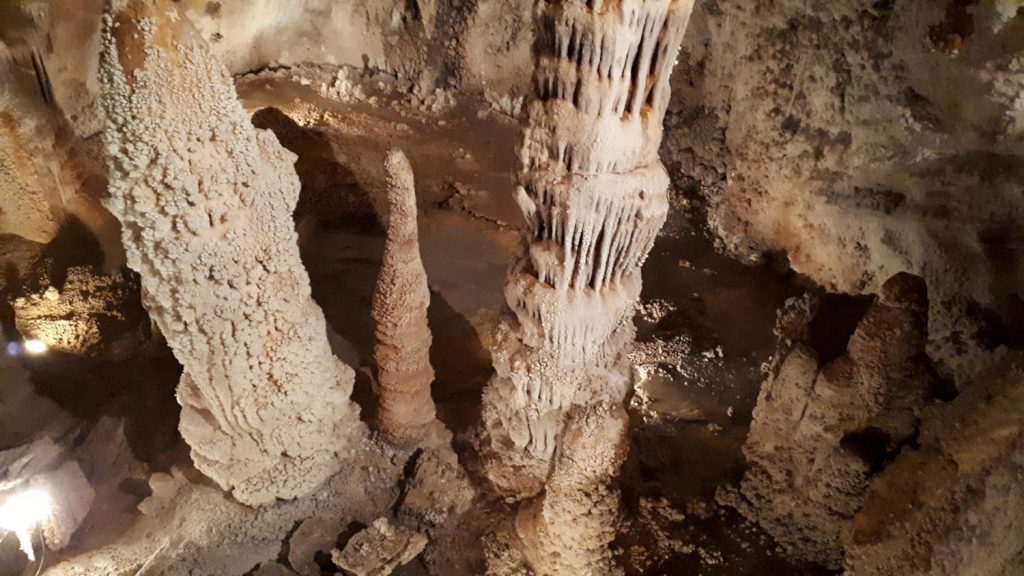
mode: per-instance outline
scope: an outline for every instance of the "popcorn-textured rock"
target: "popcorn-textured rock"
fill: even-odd
[[[170,2],[115,2],[104,22],[102,70],[107,127],[104,134],[111,178],[108,207],[121,221],[129,263],[142,277],[145,304],[185,370],[177,394],[182,407],[180,431],[191,447],[194,465],[243,502],[257,505],[306,495],[339,469],[354,439],[364,432],[349,398],[354,372],[331,355],[322,312],[311,298],[308,277],[301,264],[292,217],[300,186],[292,166],[294,156],[283,149],[269,132],[254,130],[237,99],[231,79],[187,21],[178,16]]]
[[[332,550],[332,559],[336,565],[357,576],[386,576],[392,573],[394,569],[409,562],[422,552],[428,541],[425,536],[409,529],[392,524],[388,519],[383,517],[374,521],[370,527],[352,537],[343,550]]]
[[[435,372],[430,362],[431,333],[427,321],[430,294],[419,248],[416,198],[412,168],[404,154],[398,149],[388,152],[385,162],[389,213],[383,258],[372,303],[376,342],[373,354],[377,363],[380,406],[378,420],[381,433],[390,440],[402,445],[448,441],[450,436],[436,417],[436,409],[430,392]]]

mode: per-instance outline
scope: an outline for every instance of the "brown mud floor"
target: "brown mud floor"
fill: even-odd
[[[310,89],[287,81],[248,79],[239,89],[248,110],[276,107],[293,117],[302,114],[308,101],[331,112],[325,128],[310,129],[290,124],[291,148],[298,153],[304,195],[299,207],[341,199],[340,217],[297,216],[300,245],[315,297],[328,321],[335,353],[357,369],[356,398],[372,421],[373,326],[368,312],[383,248],[384,231],[369,210],[385,149],[398,145],[406,152],[416,172],[422,254],[432,293],[429,320],[434,342],[431,355],[437,376],[434,392],[440,416],[456,434],[460,456],[472,471],[474,458],[466,440],[479,420],[481,390],[491,375],[488,335],[503,306],[502,286],[510,260],[519,248],[511,176],[515,163],[516,122],[477,102],[463,101],[441,115],[404,109],[400,102],[341,104],[323,99]],[[614,546],[628,575],[827,575],[817,567],[792,564],[777,554],[774,544],[758,530],[713,501],[716,487],[739,479],[744,463],[741,452],[762,377],[761,367],[773,353],[775,313],[785,299],[801,292],[791,276],[766,266],[747,266],[719,254],[691,215],[676,206],[644,269],[643,312],[638,314],[638,392],[630,404],[633,423],[630,457],[620,478],[626,517]],[[173,389],[181,369],[166,352],[114,365],[48,355],[30,360],[3,357],[4,387],[17,380],[76,416],[91,422],[106,414],[126,418],[126,434],[134,452],[156,472],[188,464],[188,452],[176,431],[177,410]],[[426,574],[418,559],[395,574]],[[106,535],[78,534],[76,538],[100,543]],[[338,198],[312,197],[326,192]]]

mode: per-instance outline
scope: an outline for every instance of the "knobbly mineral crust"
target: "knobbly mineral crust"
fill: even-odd
[[[749,467],[740,485],[739,511],[764,528],[794,556],[838,569],[843,565],[844,551],[842,537],[854,515],[861,507],[876,467],[916,437],[921,411],[930,399],[934,370],[926,357],[928,294],[922,278],[900,273],[886,282],[881,295],[857,325],[843,354],[822,366],[821,354],[807,341],[781,340],[777,371],[762,387],[744,451]],[[814,316],[793,305],[789,317],[780,321],[780,336],[807,335],[809,331],[798,323],[810,323]]]
[[[107,206],[121,221],[129,265],[142,275],[145,305],[185,370],[177,394],[182,407],[180,431],[191,448],[194,465],[245,504],[260,504],[307,495],[341,467],[345,456],[364,431],[349,397],[354,373],[331,354],[321,310],[311,299],[308,277],[300,261],[292,215],[300,186],[292,166],[294,156],[283,149],[269,132],[254,129],[238,101],[230,75],[209,53],[201,36],[164,1],[116,2],[104,18],[102,74],[107,125],[104,136],[111,180]]]
[[[1024,484],[1022,408],[1024,162],[1024,13],[1018,0],[151,0],[20,0],[0,3],[0,465],[0,499],[29,485],[50,493],[53,509],[31,536],[43,572],[52,576],[401,574],[469,575],[828,574],[883,576],[1017,576],[1024,573]],[[9,537],[0,541],[0,574],[34,574],[37,567]],[[364,427],[353,402],[368,408]]]
[[[435,372],[429,361],[432,338],[427,321],[430,293],[419,247],[416,198],[412,168],[404,154],[396,149],[388,152],[385,161],[388,208],[387,235],[382,262],[373,298],[371,313],[375,323],[375,342],[374,354],[377,365],[380,406],[378,420],[381,434],[393,442],[404,445],[447,443],[451,437],[436,418],[436,409],[430,392]]]

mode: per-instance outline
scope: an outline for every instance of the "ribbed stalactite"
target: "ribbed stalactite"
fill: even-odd
[[[567,507],[588,503],[586,495],[605,488],[618,473],[618,463],[610,464],[593,487],[558,481],[584,473],[581,462],[566,457],[568,432],[586,424],[579,420],[598,406],[621,407],[631,384],[627,351],[636,333],[631,320],[641,288],[640,270],[667,216],[669,179],[657,155],[668,98],[668,79],[692,8],[692,0],[536,1],[533,91],[521,137],[517,200],[525,217],[526,250],[509,274],[505,292],[509,312],[497,330],[492,354],[497,373],[483,394],[485,472],[499,491],[513,498],[528,500],[515,524],[522,554],[537,574],[606,574],[610,569],[605,557],[612,506],[591,504],[596,512],[587,522],[573,523]],[[610,426],[619,436],[603,438],[593,453],[613,454],[623,444],[625,426]],[[559,534],[572,534],[570,547],[580,553],[573,559],[557,554]]]

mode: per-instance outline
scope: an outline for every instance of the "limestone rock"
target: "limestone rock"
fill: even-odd
[[[428,541],[426,537],[415,531],[393,524],[386,518],[382,517],[374,521],[370,527],[352,537],[344,549],[331,551],[334,564],[358,576],[387,576],[396,568],[409,562],[422,552]]]
[[[456,453],[446,446],[424,450],[417,460],[413,474],[406,485],[406,489],[398,512],[399,518],[408,520],[425,527],[438,526],[466,511],[474,496],[474,490],[466,473],[460,465]]]
[[[40,282],[33,292],[16,299],[13,305],[16,325],[23,337],[43,341],[50,350],[72,354],[114,360],[124,359],[139,352],[146,340],[147,317],[139,304],[141,296],[138,278],[124,271],[113,274],[104,274],[94,267],[74,266],[67,269],[65,278],[60,289],[47,281]]]
[[[1024,572],[1024,358],[1017,352],[1006,363],[983,374],[953,401],[933,407],[924,412],[918,448],[908,447],[873,481],[862,509],[855,515],[847,539],[848,551],[845,564],[848,574],[857,576],[898,574],[912,576],[953,576],[957,575],[1002,576]]]
[[[55,181],[54,168],[59,169],[54,153],[46,148],[53,146],[53,133],[48,121],[50,116],[43,101],[26,88],[35,88],[35,79],[17,66],[9,49],[0,41],[0,232],[15,234],[34,241],[45,243],[55,236],[64,214],[61,205],[59,181]]]
[[[850,338],[845,352],[821,367],[819,352],[807,342],[793,342],[777,369],[762,388],[744,451],[749,467],[741,483],[740,511],[767,531],[794,556],[835,568],[843,564],[842,534],[862,504],[871,478],[887,460],[916,435],[921,410],[931,396],[933,373],[925,352],[928,300],[922,279],[902,273],[887,281],[880,296],[863,317]],[[787,321],[780,326],[784,334],[809,334]],[[796,307],[795,312],[809,322],[812,318]]]
[[[328,553],[334,548],[339,533],[343,531],[339,519],[334,519],[318,516],[303,521],[291,535],[288,541],[288,563],[295,572],[302,575],[320,575],[321,569],[315,560],[318,552]]]
[[[523,543],[522,550],[534,572],[543,575],[558,575],[565,574],[601,576],[621,573],[621,569],[615,566],[609,545],[615,537],[619,514],[619,494],[611,485],[626,456],[628,418],[623,407],[616,405],[588,407],[571,412],[561,445],[561,451],[543,494],[520,508],[515,521],[516,531]]]
[[[427,321],[427,311],[430,301],[427,279],[420,255],[417,221],[417,208],[412,168],[404,154],[398,149],[388,152],[385,163],[389,212],[383,259],[372,301],[372,314],[375,324],[374,356],[377,364],[380,406],[378,420],[382,436],[401,445],[433,444],[450,438],[436,418],[436,409],[430,393],[435,371],[430,362],[431,333]]]
[[[237,99],[231,77],[209,52],[205,42],[169,2],[121,1],[105,17],[101,68],[107,124],[104,134],[111,179],[108,207],[122,222],[129,265],[141,274],[146,306],[184,369],[177,395],[182,406],[180,430],[191,447],[195,465],[246,504],[262,504],[306,495],[340,469],[342,459],[363,430],[349,397],[354,372],[331,355],[323,314],[311,298],[308,278],[300,259],[292,216],[300,188],[292,164],[295,156],[283,149],[269,132],[254,129]]]
[[[573,1],[536,3],[533,84],[519,147],[518,202],[525,217],[525,250],[508,275],[505,293],[509,312],[496,331],[493,357],[496,374],[485,390],[483,402],[485,473],[500,493],[514,499],[538,498],[525,505],[517,521],[531,527],[522,551],[532,568],[543,573],[600,573],[610,568],[604,551],[610,539],[600,521],[577,524],[561,506],[584,495],[573,491],[559,496],[544,492],[558,476],[573,476],[573,468],[587,465],[567,459],[554,462],[567,432],[566,416],[578,408],[586,414],[594,406],[621,406],[632,382],[627,349],[635,334],[632,318],[641,287],[640,270],[668,213],[668,178],[657,154],[669,95],[669,76],[694,3],[689,0],[610,0],[602,2]],[[622,440],[603,436],[607,454],[615,455]],[[602,471],[600,484],[616,477],[619,460],[613,459],[612,469]],[[560,558],[565,544],[580,550]],[[552,535],[569,532],[567,543]],[[625,427],[614,425],[609,428],[625,435]],[[523,514],[539,518],[525,521]]]
[[[534,92],[522,134],[518,200],[526,219],[527,251],[511,271],[505,290],[510,313],[495,336],[494,362],[497,374],[485,391],[484,418],[492,453],[487,457],[488,475],[499,489],[522,498],[540,491],[556,448],[563,415],[574,405],[623,401],[630,383],[626,347],[633,338],[632,313],[641,285],[639,270],[666,216],[668,178],[657,156],[673,60],[689,17],[692,2],[638,2],[626,0],[596,4],[579,1],[540,4],[536,14]]]
[[[61,550],[68,546],[72,536],[81,525],[92,507],[96,494],[77,463],[69,460],[53,471],[33,480],[29,485],[45,490],[52,500],[52,513],[42,527],[43,533],[47,547],[52,550]]]

